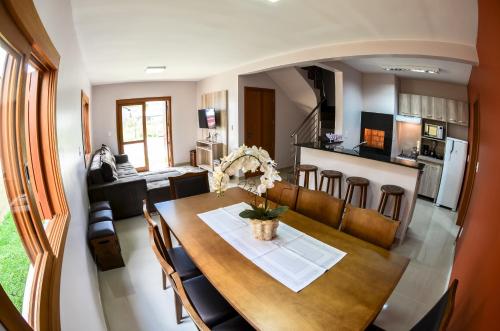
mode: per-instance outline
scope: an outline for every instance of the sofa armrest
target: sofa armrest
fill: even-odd
[[[109,201],[112,209],[113,213],[115,219],[121,219],[139,215],[142,214],[142,201],[147,197],[147,191],[146,180],[141,176],[132,176],[134,177],[118,179],[118,181],[95,185],[88,186],[88,194],[90,203],[101,201]]]
[[[128,160],[128,155],[126,154],[117,154],[119,155],[115,155],[115,159],[116,163],[120,164],[123,163],[128,162],[129,158]]]

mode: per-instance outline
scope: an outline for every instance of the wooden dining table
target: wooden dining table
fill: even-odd
[[[298,230],[347,253],[342,260],[313,282],[297,293],[284,286],[242,255],[199,218],[197,214],[241,202],[254,202],[256,196],[240,188],[233,188],[226,191],[222,197],[218,197],[214,192],[155,204],[161,218],[163,231],[171,231],[200,270],[242,317],[258,330],[363,330],[372,323],[393,291],[409,263],[409,259],[351,236],[298,213],[290,210],[280,216],[280,220]]]

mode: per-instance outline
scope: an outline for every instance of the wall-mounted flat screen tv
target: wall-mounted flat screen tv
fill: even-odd
[[[215,129],[217,124],[216,122],[215,109],[211,108],[207,109],[202,109],[198,110],[199,128]]]

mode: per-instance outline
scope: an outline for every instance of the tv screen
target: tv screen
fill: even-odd
[[[199,128],[203,128],[214,129],[216,128],[216,124],[215,109],[200,109],[199,111],[198,109]]]

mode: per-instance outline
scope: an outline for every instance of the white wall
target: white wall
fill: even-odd
[[[338,91],[342,91],[341,95],[337,95],[336,106],[336,133],[342,134],[344,142],[343,146],[347,148],[352,148],[360,142],[361,116],[361,112],[363,109],[363,84],[362,73],[342,62],[335,61],[324,63],[325,66],[337,71],[335,75],[336,79],[336,87]],[[337,119],[342,121],[342,126],[337,124]]]
[[[66,0],[54,0],[50,1],[34,0],[35,5],[43,23],[56,48],[61,56],[58,78],[57,95],[57,134],[60,165],[64,187],[71,214],[71,218],[65,248],[62,268],[61,291],[60,303],[61,307],[61,329],[74,331],[101,330],[106,330],[106,326],[100,298],[96,267],[89,253],[86,242],[87,224],[87,212],[88,204],[85,179],[85,171],[82,153],[81,110],[81,92],[82,88],[91,98],[89,81],[86,75],[72,19],[72,14],[70,2]]]
[[[116,126],[116,100],[122,99],[171,96],[172,104],[172,125],[173,155],[175,164],[184,163],[189,161],[189,150],[194,149],[197,136],[198,120],[197,116],[196,93],[196,82],[143,82],[141,83],[130,83],[92,86],[91,114],[93,148],[96,149],[102,144],[106,144],[110,146],[113,152],[118,153]]]
[[[285,168],[293,165],[293,161],[291,158],[291,144],[290,135],[302,122],[308,113],[299,108],[274,81],[268,74],[264,73],[258,74],[239,76],[239,111],[244,114],[244,87],[255,87],[275,89],[275,148],[275,160],[278,164],[278,168]]]
[[[299,109],[307,114],[318,104],[318,100],[319,90],[314,89],[303,70],[295,67],[286,67],[288,68],[283,68],[266,72],[266,75],[274,81],[286,95]]]
[[[397,79],[395,75],[391,74],[368,74],[364,73],[362,76],[363,84],[363,111],[370,112],[388,114],[394,115],[396,111],[397,91]]]

